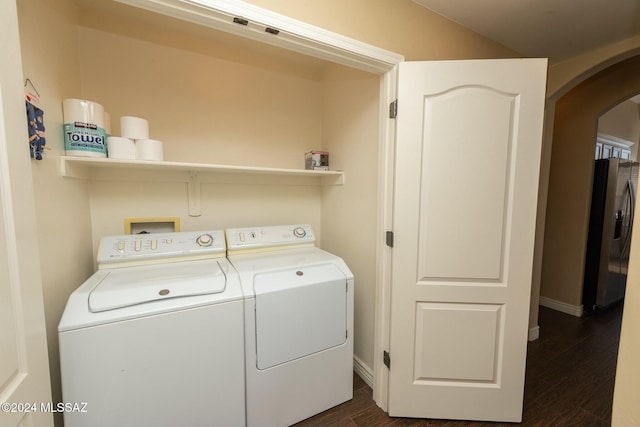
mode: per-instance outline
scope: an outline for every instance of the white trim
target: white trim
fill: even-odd
[[[539,325],[535,325],[537,326],[530,328],[528,337],[528,341],[534,341],[538,339],[540,334],[540,329]]]
[[[180,19],[300,53],[377,74],[382,74],[392,69],[395,65],[404,60],[403,56],[285,16],[239,0],[116,0],[116,1]],[[236,17],[246,20],[248,25],[233,23]],[[277,35],[265,32],[267,28],[280,31]]]
[[[374,379],[373,370],[367,365],[359,358],[355,354],[353,357],[354,372],[363,379],[363,380],[369,387],[373,389]]]
[[[578,317],[582,317],[583,313],[583,306],[581,305],[577,306],[573,305],[546,297],[540,295],[539,305],[558,311]]]
[[[601,143],[605,143],[613,146],[621,148],[628,149],[635,144],[634,142],[621,138],[606,134],[598,132],[597,137],[597,142]]]
[[[380,95],[380,112],[378,182],[378,210],[377,227],[378,237],[376,251],[377,264],[376,273],[376,294],[374,317],[375,324],[374,331],[374,361],[373,368],[375,383],[373,390],[373,398],[377,405],[385,411],[388,411],[388,391],[389,371],[382,361],[383,351],[389,351],[390,346],[391,282],[391,249],[386,245],[385,232],[393,229],[393,213],[392,209],[395,154],[395,120],[389,118],[389,105],[397,96],[397,66],[381,78]]]

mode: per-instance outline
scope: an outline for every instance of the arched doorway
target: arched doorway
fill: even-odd
[[[542,266],[540,296],[576,307],[581,307],[583,279],[593,172],[594,146],[597,136],[598,120],[601,115],[616,105],[640,92],[640,56],[636,56],[611,66],[588,78],[569,91],[556,102],[550,167]]]
[[[582,288],[593,173],[593,146],[596,139],[598,118],[614,106],[640,92],[640,56],[633,56],[599,71],[568,90],[549,107],[552,128],[548,128],[547,135],[552,142],[550,152],[546,214],[543,218],[544,237],[540,277],[540,297],[557,301],[569,307],[581,307]],[[627,311],[632,312],[630,305],[632,301],[636,310],[640,304],[628,292],[623,325],[616,381],[616,399],[613,405],[613,420],[619,423],[632,418],[632,385],[626,384],[625,378],[630,378],[640,370],[636,362],[640,350],[629,334],[640,326],[640,319],[631,316],[627,319]],[[633,276],[628,284],[634,294],[639,293],[640,280]]]

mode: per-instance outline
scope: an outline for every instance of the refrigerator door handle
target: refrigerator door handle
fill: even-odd
[[[613,239],[616,240],[621,238],[622,234],[623,225],[624,219],[624,214],[623,210],[616,210],[615,215],[615,221],[614,234]]]
[[[621,253],[622,256],[626,256],[628,251],[630,250],[630,246],[632,233],[634,214],[636,194],[635,193],[634,183],[632,179],[628,177],[627,182],[627,186],[628,194],[627,194],[629,206],[628,207],[628,220],[627,231],[624,240]]]

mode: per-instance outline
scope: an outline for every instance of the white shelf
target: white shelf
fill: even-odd
[[[104,168],[164,171],[182,171],[191,173],[238,174],[277,175],[283,176],[318,177],[322,179],[322,184],[329,185],[344,185],[344,173],[340,171],[321,171],[297,169],[273,168],[229,165],[158,161],[122,160],[103,158],[61,156],[61,176],[86,179],[90,178],[89,171],[93,168]]]
[[[187,178],[179,180],[188,182],[189,212],[191,216],[200,216],[201,212],[200,186],[202,176],[213,175],[220,175],[241,177],[246,176],[274,176],[305,179],[315,179],[315,185],[343,185],[345,177],[342,171],[321,171],[297,169],[272,168],[214,164],[189,163],[181,162],[126,160],[103,158],[60,156],[60,172],[62,176],[81,179],[90,179],[94,177],[93,171],[99,169],[124,169],[132,171],[163,173],[164,172],[181,172],[186,174]],[[120,179],[120,174],[112,174],[113,179]],[[105,179],[105,174],[101,174],[101,179]]]

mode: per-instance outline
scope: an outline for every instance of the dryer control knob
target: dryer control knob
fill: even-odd
[[[306,231],[301,227],[296,227],[293,231],[294,236],[300,238],[307,236],[306,235]]]
[[[204,247],[209,246],[211,246],[213,242],[213,239],[211,235],[207,234],[202,234],[204,235],[200,235],[196,240],[196,243],[200,246]]]

